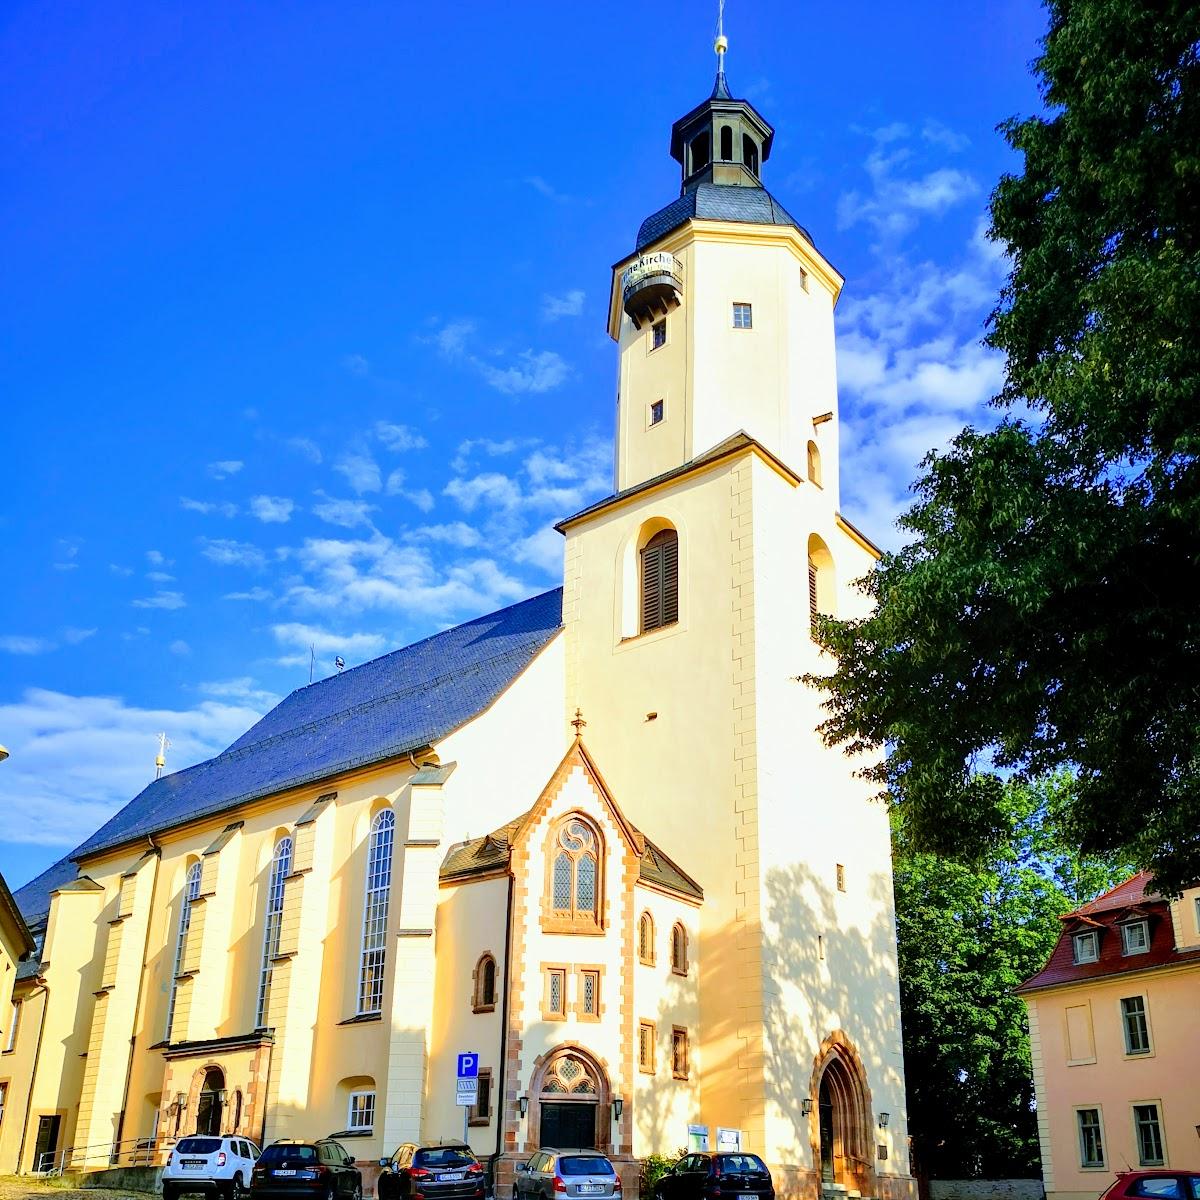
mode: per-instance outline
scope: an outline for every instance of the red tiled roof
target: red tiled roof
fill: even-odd
[[[1144,891],[1150,876],[1143,872],[1064,917],[1064,928],[1045,966],[1017,989],[1018,993],[1187,962],[1200,962],[1200,950],[1176,951],[1169,904],[1156,893]],[[1149,919],[1151,945],[1147,953],[1126,956],[1122,952],[1120,918],[1131,909]],[[1072,936],[1083,929],[1093,929],[1100,933],[1099,957],[1095,963],[1074,963]]]

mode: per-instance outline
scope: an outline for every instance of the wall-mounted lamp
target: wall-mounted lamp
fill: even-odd
[[[529,1103],[529,1099],[528,1095],[521,1095],[518,1099],[519,1112],[522,1119],[527,1115]]]
[[[227,1093],[226,1089],[221,1089],[217,1091],[217,1097],[218,1103],[224,1106],[227,1098]]]
[[[623,1112],[623,1098],[617,1095],[612,1102],[612,1106],[613,1116],[615,1120],[620,1120]]]
[[[890,1114],[887,1112],[880,1112],[878,1115],[878,1123],[880,1128],[887,1128],[890,1120]]]
[[[805,1117],[811,1115],[813,1108],[813,1102],[811,1098],[804,1098],[802,1101],[802,1113]]]
[[[181,1091],[176,1094],[175,1103],[176,1110],[182,1110],[185,1106],[186,1098],[185,1093]]]

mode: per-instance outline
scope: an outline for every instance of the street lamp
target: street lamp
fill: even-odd
[[[811,1115],[813,1107],[813,1100],[807,1097],[802,1100],[802,1115],[807,1116]]]

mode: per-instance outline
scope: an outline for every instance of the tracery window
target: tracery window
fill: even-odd
[[[265,1027],[269,1012],[269,1006],[275,959],[279,952],[284,902],[285,880],[291,869],[293,843],[289,836],[278,841],[274,851],[268,880],[264,924],[264,936],[256,1017],[256,1027]]]
[[[366,878],[358,995],[358,1011],[360,1015],[380,1012],[382,1008],[384,977],[386,962],[386,937],[392,865],[395,818],[391,809],[383,809],[373,819],[368,841]]]
[[[553,1063],[544,1077],[542,1087],[542,1095],[561,1095],[594,1096],[598,1093],[597,1083],[583,1061],[571,1055],[564,1055]]]
[[[194,862],[188,870],[183,891],[173,968],[165,1034],[165,1039],[169,1041],[171,1037],[178,990],[178,980],[182,967],[188,933],[190,926],[192,905],[199,895],[202,869],[200,862]]]
[[[552,835],[548,848],[549,875],[548,886],[547,923],[558,930],[593,930],[602,923],[601,841],[598,833],[588,822],[577,816],[572,816],[561,823]]]
[[[645,965],[653,966],[655,961],[654,944],[654,925],[652,915],[648,912],[643,912],[639,920],[638,933],[638,957],[640,962]]]

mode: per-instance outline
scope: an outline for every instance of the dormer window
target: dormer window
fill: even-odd
[[[1088,931],[1073,935],[1073,957],[1076,964],[1092,963],[1098,961],[1099,953],[1099,937],[1097,931]]]
[[[1121,927],[1123,955],[1128,956],[1146,953],[1150,950],[1150,942],[1148,922],[1143,920],[1125,924]]]

